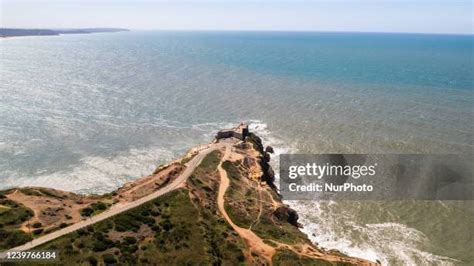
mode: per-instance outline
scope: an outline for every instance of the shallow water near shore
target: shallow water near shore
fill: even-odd
[[[22,185],[46,186],[83,193],[99,193],[111,191],[125,182],[150,173],[158,165],[176,157],[195,145],[210,141],[217,130],[231,126],[241,121],[251,121],[253,130],[279,153],[454,153],[472,156],[473,142],[473,65],[472,56],[474,40],[473,36],[326,33],[166,32],[129,32],[109,34],[52,36],[0,40],[0,172],[1,188]],[[433,202],[289,202],[298,212],[310,238],[326,248],[336,248],[350,254],[391,264],[472,264],[472,232],[474,217],[471,202]]]

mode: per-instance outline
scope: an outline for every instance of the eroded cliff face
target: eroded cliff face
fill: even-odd
[[[307,264],[314,265],[368,265],[372,263],[361,259],[349,257],[336,251],[327,251],[312,244],[298,228],[298,213],[281,202],[274,183],[274,174],[269,162],[271,149],[264,147],[259,137],[251,133],[246,141],[232,140],[223,144],[208,144],[218,148],[206,156],[188,179],[175,190],[132,209],[59,238],[35,249],[52,249],[59,250],[60,263],[71,265],[80,264],[112,264],[116,263],[136,265],[216,264],[281,265]],[[32,236],[23,225],[28,221],[34,222],[47,207],[48,201],[55,199],[55,204],[82,203],[92,209],[91,215],[105,211],[115,204],[125,204],[163,187],[182,173],[185,165],[195,153],[160,168],[150,176],[138,180],[106,195],[90,197],[58,192],[51,195],[37,188],[28,195],[23,191],[13,189],[3,193],[3,197],[9,200],[11,209],[25,212],[20,223],[13,229],[29,237],[18,241],[4,241],[2,248],[5,249],[26,241]],[[28,211],[28,204],[40,200],[43,205],[33,212]],[[21,193],[22,197],[12,198],[13,193]],[[100,202],[105,203],[105,208],[96,205]],[[79,220],[83,212],[80,208],[78,214]]]
[[[298,215],[296,211],[283,204],[274,183],[275,179],[274,173],[269,163],[273,149],[264,147],[260,138],[251,133],[244,143],[240,142],[232,146],[232,155],[224,159],[223,166],[229,176],[230,184],[225,195],[225,209],[232,222],[237,225],[236,231],[242,229],[251,231],[255,236],[249,235],[245,232],[240,234],[251,254],[257,255],[260,261],[269,264],[289,264],[300,263],[304,264],[329,265],[335,264],[342,265],[365,265],[376,264],[364,260],[347,256],[335,250],[328,251],[316,246],[308,240],[307,236],[299,230]],[[251,244],[259,240],[268,245],[261,249]],[[248,262],[255,265],[255,260],[246,256]],[[273,254],[269,259],[268,254]],[[269,250],[269,246],[274,250]]]
[[[273,195],[277,197],[276,201],[282,205],[276,208],[273,213],[279,220],[288,222],[289,223],[296,227],[301,227],[301,224],[298,223],[298,216],[297,212],[286,205],[281,204],[281,199],[278,194],[277,188],[274,183],[275,181],[275,175],[273,170],[270,164],[271,155],[274,151],[272,147],[268,146],[264,148],[264,147],[260,138],[252,133],[248,139],[248,142],[251,143],[253,149],[255,149],[260,154],[257,160],[260,166],[262,173],[260,180],[266,182],[269,188],[275,192]]]

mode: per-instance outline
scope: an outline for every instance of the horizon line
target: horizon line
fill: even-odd
[[[469,33],[445,32],[414,32],[392,31],[355,31],[333,30],[286,30],[256,29],[141,29],[125,28],[131,31],[166,31],[173,32],[171,31],[192,32],[286,32],[309,33],[366,33],[389,34],[413,34],[436,35],[474,35],[474,31]]]
[[[474,35],[474,31],[469,33],[459,32],[415,32],[393,31],[363,31],[365,30],[357,31],[331,30],[295,30],[273,29],[165,29],[155,28],[151,29],[138,28],[116,27],[109,26],[107,27],[97,26],[89,27],[91,26],[79,27],[10,27],[0,26],[0,29],[18,29],[41,30],[67,30],[94,29],[108,28],[113,29],[121,29],[131,31],[155,31],[178,32],[285,32],[289,33],[293,32],[298,33],[348,33],[389,34],[407,34],[430,35],[453,35],[472,36]]]

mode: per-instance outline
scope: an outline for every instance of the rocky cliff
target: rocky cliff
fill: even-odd
[[[273,171],[269,164],[271,148],[265,148],[259,137],[251,133],[246,141],[230,140],[207,155],[186,181],[179,188],[145,203],[135,208],[56,239],[35,249],[58,250],[60,263],[68,265],[87,264],[96,265],[113,264],[138,265],[174,265],[193,264],[233,265],[237,264],[258,265],[368,265],[373,263],[364,260],[347,256],[335,250],[328,251],[311,243],[298,227],[298,213],[282,203],[275,187]],[[167,185],[186,168],[185,163],[195,156],[194,152],[168,165],[160,167],[152,175],[140,179],[106,195],[86,196],[40,188],[10,189],[1,193],[0,211],[0,249],[8,249],[88,217],[105,211],[112,206],[133,201]]]

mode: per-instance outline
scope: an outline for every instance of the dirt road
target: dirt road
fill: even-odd
[[[210,144],[208,148],[202,150],[192,159],[186,164],[186,168],[181,175],[180,175],[172,182],[168,185],[154,192],[135,201],[126,203],[121,203],[114,205],[109,209],[99,214],[92,217],[46,235],[37,238],[23,245],[15,247],[7,251],[21,251],[28,250],[46,243],[62,236],[73,232],[79,229],[89,226],[123,212],[127,211],[165,194],[176,189],[186,181],[207,154],[222,147],[222,144]]]

